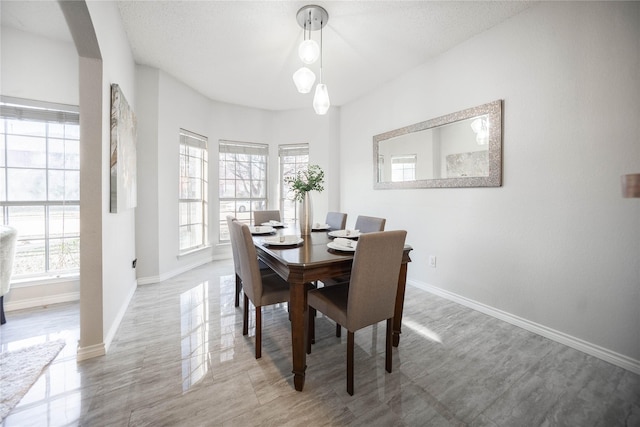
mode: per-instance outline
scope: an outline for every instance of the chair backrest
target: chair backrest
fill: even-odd
[[[281,221],[280,210],[266,210],[262,211],[253,211],[254,217],[254,225],[260,225],[266,222],[273,220],[280,222]]]
[[[359,233],[366,233],[384,231],[386,220],[385,218],[381,218],[365,216],[359,215],[356,221],[355,228],[361,232]]]
[[[230,215],[226,216],[230,238],[233,258],[235,273],[240,277],[240,264],[238,254],[237,242],[235,242],[232,236],[233,231],[232,227],[232,223],[237,219]]]
[[[346,213],[334,212],[328,212],[326,216],[326,220],[324,221],[328,224],[331,229],[338,230],[342,230],[346,228],[347,215]]]
[[[257,253],[252,238],[251,233],[248,226],[237,221],[231,221],[231,228],[232,230],[231,235],[232,242],[236,242],[237,254],[240,266],[240,271],[239,275],[242,281],[244,292],[255,305],[262,298],[262,280],[258,262]]]
[[[394,313],[398,279],[403,255],[403,251],[407,232],[403,230],[396,230],[392,231],[368,233],[360,236],[354,257],[349,288],[347,308],[347,324],[343,325],[351,332],[386,319],[393,317]]]
[[[17,231],[15,228],[8,226],[0,225],[0,297],[8,293],[10,289],[10,281],[12,273],[15,254],[15,250],[17,237]]]

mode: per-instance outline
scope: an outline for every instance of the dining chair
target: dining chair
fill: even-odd
[[[14,227],[2,225],[0,223],[0,324],[6,324],[6,319],[4,309],[4,296],[9,293],[11,285],[11,279],[13,268],[17,238],[17,231]]]
[[[359,215],[356,220],[355,229],[362,233],[379,232],[384,230],[386,222],[386,218],[382,218]],[[322,281],[325,286],[331,286],[342,283],[349,283],[349,275],[327,279]],[[341,337],[341,329],[340,324],[336,324],[336,337]]]
[[[243,335],[248,335],[249,301],[255,306],[255,358],[259,360],[261,356],[262,342],[262,307],[289,301],[289,284],[274,273],[270,274],[261,273],[258,263],[257,254],[248,225],[235,221],[231,221],[231,233],[232,248],[235,243],[240,269],[240,277],[244,294],[243,321]]]
[[[236,218],[228,214],[226,217],[227,224],[230,237],[233,261],[234,265],[235,277],[235,299],[234,306],[237,307],[239,306],[239,296],[242,287],[240,265],[237,249],[237,245],[231,237],[232,233],[232,225],[233,221],[236,221]]]
[[[392,327],[397,289],[398,278],[402,261],[404,246],[407,232],[403,230],[375,232],[362,235],[359,239],[354,256],[350,284],[343,284],[310,290],[307,295],[307,299],[311,314],[311,308],[321,312],[347,329],[347,393],[354,395],[354,335],[356,331],[386,319],[386,334],[385,367],[387,372],[392,372]],[[308,337],[314,336],[315,316],[308,314]],[[307,353],[311,354],[311,340],[307,340]]]
[[[328,212],[326,216],[325,222],[331,230],[344,230],[346,226],[347,217],[347,213],[333,212]]]
[[[278,210],[265,210],[261,211],[253,211],[254,219],[254,225],[260,225],[264,223],[268,222],[272,220],[280,222],[281,218],[280,211]]]
[[[386,220],[385,218],[381,218],[359,215],[356,220],[355,227],[353,227],[361,233],[366,233],[384,231],[385,227]]]

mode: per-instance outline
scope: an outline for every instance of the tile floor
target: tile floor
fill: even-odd
[[[285,305],[266,307],[263,318],[263,358],[255,361],[253,331],[246,337],[242,336],[242,309],[234,307],[234,282],[232,262],[214,262],[159,284],[139,286],[107,356],[76,363],[75,350],[79,336],[77,304],[61,304],[45,308],[8,312],[8,323],[0,328],[0,345],[3,352],[43,341],[64,338],[68,344],[1,425],[5,426],[238,426],[259,425],[322,426],[326,425],[409,426],[640,426],[640,377],[608,363],[480,313],[412,287],[408,287],[400,348],[394,349],[393,374],[384,371],[384,323],[356,332],[355,396],[347,395],[345,379],[346,336],[335,338],[333,322],[319,316],[316,322],[317,341],[309,358],[304,392],[295,392],[292,382],[290,332]]]

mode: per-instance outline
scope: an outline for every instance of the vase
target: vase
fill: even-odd
[[[312,219],[312,206],[311,197],[308,191],[304,196],[302,201],[299,204],[298,218],[300,227],[301,235],[308,235],[311,233],[313,217]]]

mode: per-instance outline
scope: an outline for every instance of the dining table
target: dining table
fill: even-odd
[[[307,335],[307,284],[332,278],[350,275],[355,251],[333,250],[327,246],[334,239],[328,229],[314,231],[302,236],[298,225],[291,224],[280,228],[266,235],[253,235],[253,241],[259,259],[290,284],[290,297],[289,304],[291,328],[294,386],[297,391],[303,391],[306,367],[306,339],[310,339]],[[399,346],[407,273],[407,265],[411,260],[409,256],[412,247],[405,244],[402,262],[398,279],[393,324],[393,347]],[[297,244],[285,244],[277,242],[276,236],[299,237]]]

